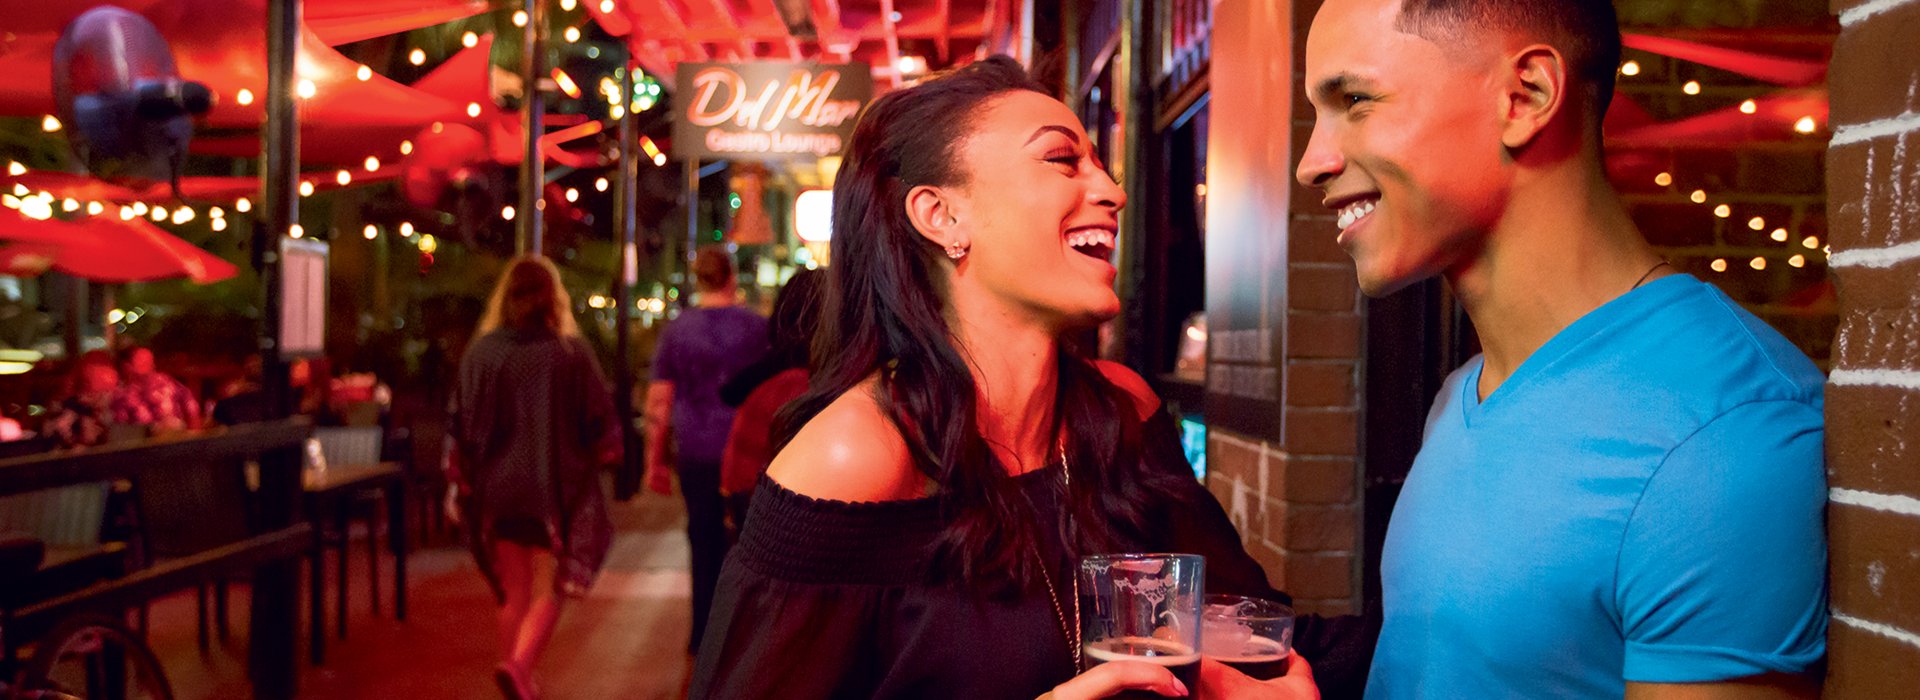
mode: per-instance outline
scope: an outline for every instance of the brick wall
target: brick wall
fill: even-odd
[[[1920,143],[1920,98],[1920,53],[1913,48],[1920,33],[1920,0],[1833,0],[1842,27],[1829,72],[1833,130],[1827,172],[1833,272],[1837,280],[1841,315],[1827,397],[1830,483],[1832,490],[1829,518],[1833,618],[1827,696],[1835,698],[1911,698],[1920,686]]]
[[[1292,184],[1292,169],[1306,143],[1313,116],[1299,92],[1303,39],[1320,2],[1305,0],[1288,5],[1247,0],[1222,0],[1215,8],[1212,75],[1214,122],[1209,167],[1228,161],[1223,149],[1273,154],[1267,167],[1208,175],[1213,187],[1208,201],[1210,229],[1232,224],[1232,219],[1213,212],[1257,210],[1268,222],[1270,247],[1262,252],[1273,290],[1265,296],[1266,327],[1273,329],[1273,364],[1279,371],[1277,434],[1245,435],[1213,427],[1208,444],[1209,488],[1226,506],[1254,555],[1265,565],[1275,586],[1292,593],[1301,612],[1344,613],[1359,610],[1357,539],[1359,528],[1356,458],[1359,436],[1357,372],[1362,345],[1360,299],[1350,259],[1336,246],[1333,219],[1319,204],[1319,196]],[[1257,127],[1243,132],[1233,125],[1250,117],[1246,110],[1259,110],[1250,120],[1261,125],[1290,121],[1291,131]],[[1244,99],[1249,90],[1263,91],[1263,99]],[[1209,286],[1222,283],[1210,265]]]

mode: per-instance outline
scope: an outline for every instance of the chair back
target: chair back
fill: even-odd
[[[11,532],[31,535],[53,548],[91,547],[100,544],[110,482],[96,482],[58,487],[0,497],[0,532]]]
[[[323,455],[328,465],[364,465],[375,464],[381,461],[381,451],[384,431],[380,426],[323,427],[314,429],[314,438],[320,442]]]
[[[189,555],[244,540],[253,531],[252,500],[247,483],[245,464],[239,460],[223,460],[211,468],[163,467],[141,470],[133,481],[138,512],[136,530],[145,561]]]

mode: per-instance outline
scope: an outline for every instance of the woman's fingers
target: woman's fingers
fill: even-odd
[[[1164,666],[1136,661],[1116,661],[1099,665],[1059,686],[1050,694],[1054,700],[1091,700],[1108,697],[1125,690],[1145,690],[1169,697],[1184,697],[1190,694],[1189,689]]]

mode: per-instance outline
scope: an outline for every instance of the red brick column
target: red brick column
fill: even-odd
[[[1264,564],[1274,585],[1291,593],[1302,612],[1343,613],[1359,610],[1356,548],[1359,529],[1356,459],[1360,421],[1356,376],[1362,347],[1360,299],[1351,261],[1336,244],[1332,215],[1321,206],[1319,194],[1294,186],[1291,169],[1305,147],[1313,116],[1299,89],[1304,39],[1319,0],[1301,0],[1290,7],[1251,0],[1222,0],[1215,9],[1211,78],[1215,116],[1210,168],[1229,160],[1223,149],[1258,155],[1259,167],[1210,174],[1209,226],[1260,226],[1265,240],[1258,251],[1262,268],[1264,335],[1274,346],[1258,354],[1278,372],[1275,431],[1271,434],[1239,434],[1212,424],[1208,447],[1209,487],[1228,509],[1253,555]],[[1251,283],[1217,272],[1210,248],[1209,286]],[[1292,129],[1273,129],[1271,124],[1292,124]],[[1241,111],[1229,119],[1226,109]]]
[[[1920,142],[1920,19],[1920,0],[1833,0],[1842,27],[1830,69],[1832,139],[1828,157],[1830,265],[1837,280],[1841,317],[1827,393],[1832,605],[1827,698],[1913,698],[1920,690]]]

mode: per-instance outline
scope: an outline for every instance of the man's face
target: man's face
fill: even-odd
[[[1447,50],[1425,38],[1395,28],[1400,0],[1329,0],[1318,12],[1308,36],[1305,63],[1307,93],[1317,115],[1314,129],[1296,174],[1301,184],[1323,191],[1323,202],[1337,213],[1340,243],[1355,260],[1360,287],[1370,296],[1380,296],[1472,261],[1505,205],[1511,175],[1500,135],[1502,76],[1498,69],[1499,48],[1480,41],[1475,47]]]

